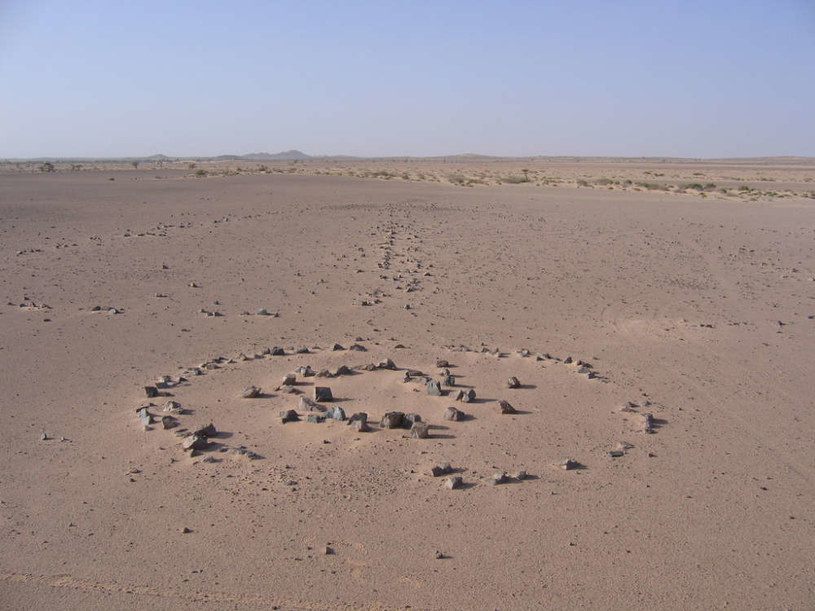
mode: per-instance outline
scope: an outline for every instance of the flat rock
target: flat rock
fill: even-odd
[[[211,423],[201,426],[197,428],[193,429],[192,434],[201,437],[209,438],[210,437],[214,437],[217,433],[215,426]]]
[[[315,401],[305,396],[299,396],[298,407],[299,411],[314,412],[325,412],[326,408]]]
[[[197,435],[193,434],[189,435],[182,440],[181,446],[184,451],[189,451],[202,450],[206,448],[208,443],[206,438]]]

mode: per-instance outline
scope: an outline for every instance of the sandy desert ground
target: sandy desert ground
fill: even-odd
[[[0,459],[0,607],[4,609],[516,609],[540,608],[655,609],[812,609],[815,605],[815,406],[810,384],[815,373],[815,168],[810,161],[729,163],[627,161],[491,162],[388,162],[272,164],[266,168],[105,166],[43,173],[9,165],[0,177],[0,403],[3,419]],[[341,421],[309,422],[298,401],[325,385],[348,415],[365,411],[372,429],[364,433]],[[428,439],[380,425],[383,414],[394,411],[419,414],[430,426]],[[184,434],[212,422],[216,430],[201,451],[183,451]],[[434,397],[417,371],[439,381],[444,359],[455,384]],[[464,485],[452,491],[430,468],[447,461]],[[319,373],[343,365],[353,372],[335,377],[302,375],[306,366]],[[470,416],[460,422],[443,419],[451,405]],[[282,423],[280,411],[297,409],[301,421]],[[299,368],[293,393],[280,382]],[[240,396],[251,384],[262,389],[257,399]],[[641,430],[646,412],[654,416],[652,433]],[[136,413],[144,405],[152,417],[146,427]],[[518,413],[501,414],[499,400],[508,401]],[[475,401],[456,401],[457,392],[470,390]],[[558,464],[567,457],[581,466],[567,471]],[[493,476],[504,471],[509,481],[494,485]],[[156,387],[161,396],[148,398],[144,386]]]

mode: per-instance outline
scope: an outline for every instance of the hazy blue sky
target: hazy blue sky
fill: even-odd
[[[252,1],[0,0],[0,158],[51,156],[206,155],[299,149],[310,154],[431,155],[468,152],[504,155],[600,155],[700,157],[815,154],[815,0],[721,0],[401,1]]]

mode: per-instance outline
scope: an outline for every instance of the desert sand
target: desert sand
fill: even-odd
[[[0,379],[3,422],[0,449],[0,605],[2,609],[526,609],[530,608],[811,609],[815,604],[815,408],[811,388],[815,348],[815,168],[809,160],[773,161],[459,160],[336,161],[270,164],[239,169],[226,163],[58,166],[48,173],[29,165],[7,165],[0,174]],[[323,406],[368,414],[369,432],[341,421],[309,422],[299,397],[312,397],[315,387],[331,387],[333,401]],[[382,426],[381,417],[392,411],[417,414],[429,425],[427,439]],[[200,451],[183,450],[184,435],[210,423],[215,427]],[[463,485],[453,490],[430,469],[447,462]],[[452,378],[440,397],[427,393],[426,378],[442,381],[445,367]],[[458,422],[443,419],[452,405],[469,416]],[[343,366],[351,375],[305,376]],[[294,409],[301,420],[283,423],[280,413]],[[280,383],[298,370],[293,392]],[[501,414],[500,400],[509,401],[517,413]],[[261,389],[258,398],[240,396],[251,385]],[[455,400],[472,389],[474,401]]]

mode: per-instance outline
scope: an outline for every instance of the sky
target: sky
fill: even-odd
[[[48,157],[205,156],[298,149],[310,155],[427,156],[467,153],[498,155],[663,156],[703,158],[784,155],[815,156],[815,0],[516,0],[224,1],[149,0],[0,0],[0,159]]]

